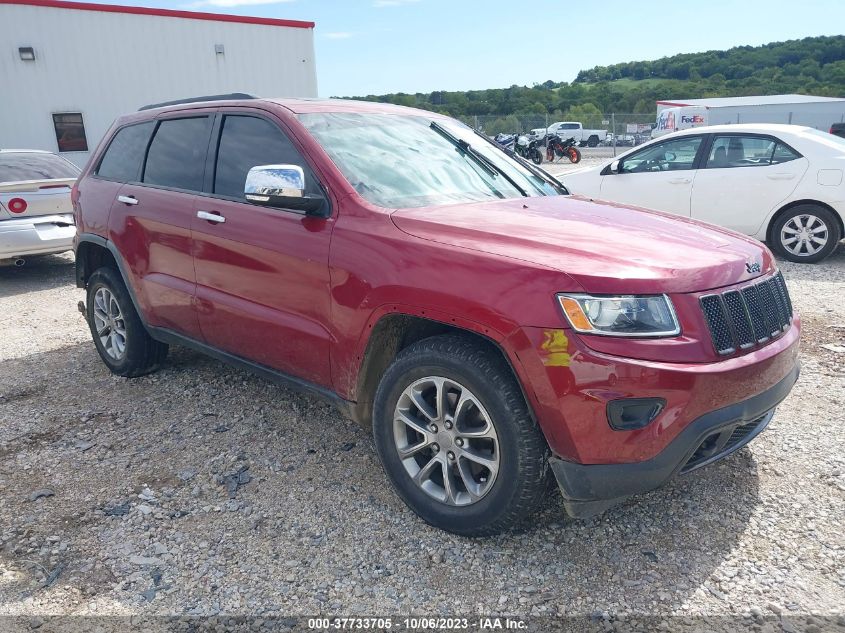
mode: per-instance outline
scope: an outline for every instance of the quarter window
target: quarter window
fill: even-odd
[[[192,191],[201,191],[203,184],[204,164],[207,151],[209,132],[209,117],[194,117],[193,118],[169,119],[161,121],[149,148],[142,182],[148,184]]]
[[[87,142],[84,125],[83,118],[81,113],[57,113],[52,116],[57,142],[59,152],[84,152],[88,151]]]
[[[690,136],[670,140],[652,145],[634,153],[625,158],[620,164],[620,173],[635,173],[686,170],[692,170],[696,155],[702,142],[702,136]]]
[[[316,180],[298,151],[287,137],[277,126],[266,120],[258,117],[229,115],[224,118],[217,154],[213,192],[218,195],[240,199],[244,199],[244,187],[247,174],[251,168],[259,165],[292,164],[301,166],[305,172],[306,180],[306,193],[319,195],[320,191]]]
[[[707,168],[729,168],[763,166],[782,163],[794,160],[800,157],[794,150],[770,137],[729,135],[731,136],[715,136],[706,165]]]
[[[142,162],[147,145],[154,123],[151,121],[122,128],[115,135],[108,147],[98,167],[97,174],[103,178],[125,182],[133,182],[139,179]]]

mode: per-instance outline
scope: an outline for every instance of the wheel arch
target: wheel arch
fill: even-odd
[[[92,274],[99,268],[106,266],[114,269],[122,274],[114,254],[108,246],[108,242],[103,238],[93,235],[81,235],[75,250],[75,267],[76,287],[85,288]]]
[[[766,228],[765,238],[767,242],[771,243],[774,238],[773,231],[775,225],[780,218],[791,209],[801,205],[812,205],[824,208],[831,212],[838,222],[840,237],[845,236],[845,223],[841,214],[829,204],[821,201],[810,199],[801,199],[799,200],[791,201],[778,209],[771,217]]]
[[[382,315],[368,327],[369,333],[364,351],[357,366],[357,374],[354,384],[354,405],[350,405],[350,414],[353,420],[365,428],[370,428],[372,421],[373,404],[376,389],[386,369],[402,350],[419,341],[435,336],[447,334],[456,334],[480,343],[500,356],[519,387],[531,416],[537,422],[532,403],[526,391],[518,369],[501,344],[502,337],[488,328],[479,329],[469,324],[457,323],[456,319],[442,320],[424,312],[419,315],[403,312],[389,312]]]

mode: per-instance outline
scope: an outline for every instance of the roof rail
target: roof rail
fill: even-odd
[[[145,105],[138,109],[140,111],[174,105],[211,101],[232,100],[236,100],[257,99],[259,97],[245,93],[231,93],[227,94],[211,95],[187,98],[158,103]]]

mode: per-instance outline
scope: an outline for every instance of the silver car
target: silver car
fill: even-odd
[[[37,150],[0,150],[0,264],[12,263],[19,266],[24,265],[24,256],[58,253],[72,249],[72,242],[75,231],[71,199],[71,189],[80,172],[76,166],[63,158],[50,152]]]

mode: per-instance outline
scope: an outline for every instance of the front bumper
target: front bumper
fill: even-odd
[[[631,496],[660,487],[675,475],[687,473],[724,457],[747,444],[768,425],[774,414],[774,409],[789,393],[799,374],[799,367],[796,363],[790,372],[776,384],[765,391],[748,399],[702,415],[687,425],[666,448],[652,458],[641,462],[618,464],[580,464],[553,457],[549,461],[563,495],[565,509],[570,516],[581,518],[595,515]]]
[[[0,220],[0,260],[30,255],[57,253],[73,249],[73,239],[76,231],[72,214],[58,214],[57,215],[26,217]]]

